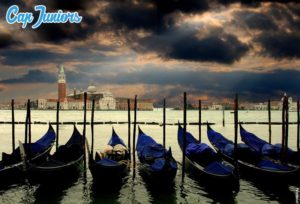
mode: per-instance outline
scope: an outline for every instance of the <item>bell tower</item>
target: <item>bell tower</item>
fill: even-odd
[[[60,68],[58,76],[58,100],[60,101],[64,101],[66,97],[66,77],[64,72],[64,68],[62,64],[60,67]]]

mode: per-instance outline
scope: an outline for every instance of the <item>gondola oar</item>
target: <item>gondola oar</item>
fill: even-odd
[[[15,123],[14,108],[14,99],[12,99],[11,103],[12,117],[12,152],[14,152],[15,148]]]

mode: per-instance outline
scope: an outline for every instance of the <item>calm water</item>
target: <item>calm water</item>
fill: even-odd
[[[105,190],[106,182],[95,188],[93,184],[90,172],[88,170],[86,179],[80,178],[70,183],[50,188],[44,186],[23,184],[14,185],[0,191],[0,203],[257,203],[295,203],[295,198],[294,194],[295,186],[277,186],[273,183],[262,185],[241,179],[241,187],[240,192],[236,195],[230,195],[224,192],[214,192],[208,190],[188,175],[185,178],[184,184],[181,181],[181,170],[179,165],[179,170],[174,185],[166,189],[153,189],[146,185],[137,172],[135,180],[132,180],[132,173],[128,177],[127,182],[119,188],[111,190]],[[203,116],[202,120],[216,123],[214,129],[222,133],[229,139],[233,139],[233,115],[228,111],[225,112],[225,117],[226,125],[222,128],[222,111],[203,111]],[[110,138],[112,125],[95,125],[95,149],[100,151]],[[97,111],[95,114],[95,121],[127,121],[127,112],[123,111]],[[11,125],[4,124],[0,124],[0,152],[11,152]],[[176,141],[177,133],[177,126],[167,126],[167,145],[172,147],[174,157],[181,162],[181,152]],[[263,122],[267,122],[267,112],[261,111],[239,111],[239,121]],[[138,112],[138,121],[149,122],[162,122],[162,110],[147,111]],[[56,111],[32,111],[32,121],[55,122],[56,115]],[[83,111],[61,111],[60,117],[60,121],[72,121],[81,122],[83,119]],[[162,141],[162,127],[157,125],[141,125],[141,128],[159,142]],[[268,129],[267,125],[244,125],[248,130],[253,132],[265,139],[268,139]],[[73,130],[72,125],[61,125],[59,143],[64,144],[70,136]],[[32,125],[32,136],[34,141],[43,135],[47,131],[48,125]],[[182,121],[182,111],[167,110],[167,123],[176,123],[178,120]],[[289,146],[295,150],[296,145],[296,125],[290,125],[289,138]],[[281,125],[274,125],[272,128],[273,143],[277,143],[281,141]],[[127,142],[127,124],[122,125],[114,125],[116,132]],[[24,140],[24,125],[16,125],[16,140]],[[188,122],[198,122],[198,111],[188,111]],[[11,111],[2,111],[0,113],[0,121],[11,121]],[[15,113],[16,121],[25,121],[25,111],[20,110]],[[274,111],[272,114],[272,121],[280,122],[281,118],[281,111]],[[188,126],[188,130],[198,138],[198,126]],[[203,141],[208,143],[205,125],[202,129]],[[290,113],[290,121],[296,121],[296,112]],[[87,137],[90,142],[90,128],[88,125],[87,132]],[[82,132],[82,125],[77,125],[78,129]],[[90,113],[88,113],[88,121],[90,118]]]

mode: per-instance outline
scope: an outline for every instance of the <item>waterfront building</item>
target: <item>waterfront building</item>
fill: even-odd
[[[153,105],[153,101],[150,99],[137,99],[137,110],[153,110],[154,106]],[[128,110],[128,105],[127,103],[128,99],[126,98],[116,98],[116,109],[119,110]],[[133,110],[134,108],[134,99],[130,99],[130,109]]]

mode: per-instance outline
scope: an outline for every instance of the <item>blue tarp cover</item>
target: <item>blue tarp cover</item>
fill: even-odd
[[[274,145],[273,146],[274,150],[276,154],[277,156],[278,154],[278,158],[281,153],[282,148],[282,144],[276,144]],[[295,155],[295,151],[289,148],[288,147],[287,156],[289,157],[293,155],[294,153]]]
[[[116,145],[120,144],[124,146],[125,147],[127,146],[125,145],[123,140],[118,136],[114,130],[113,131],[112,135],[108,143],[108,145],[109,145],[113,147]]]
[[[29,145],[31,149],[31,153],[34,154],[38,153],[45,150],[46,149],[54,142],[56,135],[51,125],[45,135],[38,140],[34,143],[30,144],[27,145]],[[25,143],[24,146],[25,148]]]
[[[207,132],[209,140],[213,144],[223,153],[230,156],[233,154],[234,145],[233,142],[227,139],[221,134],[217,132],[212,129],[209,128]]]
[[[150,166],[152,167],[150,167],[152,171],[160,171],[164,168],[166,161],[164,158],[158,158],[160,159],[155,159],[154,163]]]
[[[269,144],[265,141],[259,138],[255,135],[252,133],[248,132],[242,128],[240,130],[240,134],[243,142],[244,142],[256,151],[261,153],[262,155],[267,156],[272,155],[274,152],[273,146]]]
[[[212,162],[212,163],[205,167],[204,170],[204,171],[215,174],[222,175],[228,175],[232,173],[233,169],[232,167],[228,166],[225,165],[219,162]]]
[[[270,170],[285,171],[291,170],[294,168],[292,167],[291,167],[275,163],[269,160],[262,160],[257,166],[261,168]]]
[[[137,142],[136,147],[137,152],[141,152],[144,147],[147,146],[154,146],[158,145],[154,139],[153,139],[149,136],[145,134],[140,132],[140,134],[139,134]]]
[[[281,154],[282,145],[281,144],[277,144],[273,145],[259,138],[255,135],[246,131],[241,129],[241,136],[243,141],[256,151],[265,156],[271,156],[276,159],[279,159]],[[287,156],[288,158],[292,156],[296,152],[289,148],[288,147]]]
[[[191,143],[187,145],[186,150],[186,154],[188,157],[191,156],[195,156],[200,155],[198,156],[205,154],[210,155],[214,155],[216,154],[213,149],[206,144],[205,143],[201,143],[195,144],[196,143]]]
[[[151,163],[150,168],[153,171],[159,171],[163,169],[166,165],[166,161],[169,166],[170,167],[176,169],[177,169],[177,165],[176,162],[173,162],[172,152],[170,147],[168,151],[160,144],[159,144],[153,139],[149,136],[140,131],[139,134],[136,147],[139,159],[142,162],[153,161],[153,163]]]
[[[226,138],[221,134],[217,132],[212,129],[208,129],[207,133],[208,135],[209,141],[219,149],[222,153],[227,155],[229,156],[233,156],[234,150],[234,143]],[[249,146],[243,143],[239,143],[238,145],[238,149],[248,149],[249,147]]]
[[[166,153],[166,151],[163,147],[163,146],[159,144],[155,144],[155,145],[148,146],[144,146],[140,152],[138,152],[138,154],[140,157],[147,158],[152,158],[150,157],[157,158],[164,157]]]

